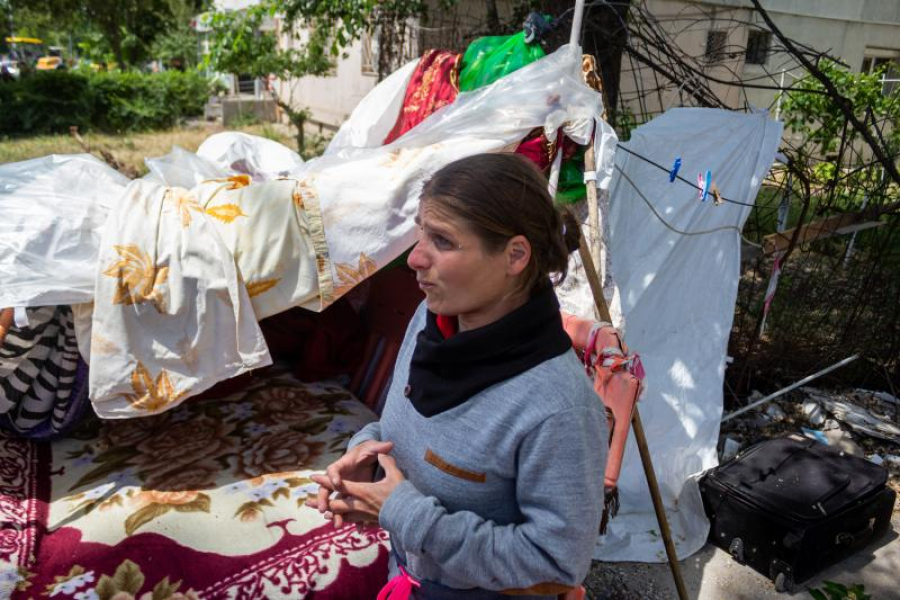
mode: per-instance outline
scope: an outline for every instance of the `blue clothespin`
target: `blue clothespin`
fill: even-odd
[[[711,175],[711,171],[707,170],[706,172],[704,185],[702,187],[701,202],[705,202],[708,196],[710,189],[712,181]]]
[[[681,166],[681,158],[677,157],[674,162],[673,166],[669,174],[669,181],[670,183],[674,182],[678,174],[679,170]]]

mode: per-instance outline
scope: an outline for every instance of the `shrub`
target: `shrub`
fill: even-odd
[[[16,136],[66,132],[72,124],[84,130],[92,128],[109,132],[135,131],[169,127],[187,117],[201,115],[212,88],[210,80],[196,72],[169,72],[153,74],[130,72],[93,73],[54,71],[33,74],[14,81],[0,83],[0,135]]]
[[[0,133],[11,135],[22,133],[44,133],[67,130],[70,125],[84,126],[90,123],[93,103],[93,94],[87,79],[82,75],[63,72],[35,72],[16,81],[0,84],[0,114]]]

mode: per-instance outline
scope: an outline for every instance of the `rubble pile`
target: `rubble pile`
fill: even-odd
[[[747,447],[767,439],[798,433],[851,454],[865,458],[888,469],[890,476],[889,485],[900,493],[900,398],[890,393],[863,389],[827,390],[807,386],[798,389],[723,423],[720,432],[718,449],[720,462],[725,462]],[[747,404],[763,398],[763,394],[755,390],[747,400]]]

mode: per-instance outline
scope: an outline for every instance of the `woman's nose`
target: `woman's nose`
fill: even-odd
[[[408,257],[407,263],[410,268],[417,271],[427,269],[429,262],[426,251],[424,249],[423,244],[420,240],[413,248]]]

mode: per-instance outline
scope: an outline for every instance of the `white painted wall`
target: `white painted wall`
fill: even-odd
[[[283,94],[282,98],[289,98],[292,105],[310,109],[312,116],[310,125],[334,131],[347,119],[360,100],[377,84],[376,75],[364,74],[362,70],[362,44],[358,40],[346,52],[347,58],[340,60],[332,75],[328,77],[305,77],[286,82],[277,83]]]

